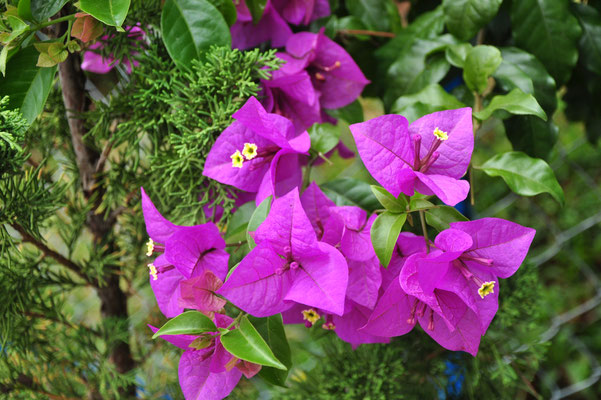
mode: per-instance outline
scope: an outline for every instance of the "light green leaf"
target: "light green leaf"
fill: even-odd
[[[399,97],[392,106],[392,113],[403,115],[410,123],[425,115],[438,111],[454,109],[465,107],[465,105],[443,89],[439,84],[430,84],[417,93]]]
[[[334,125],[327,123],[315,124],[308,130],[311,140],[311,149],[318,153],[325,154],[334,148],[339,143],[340,128]]]
[[[502,62],[501,52],[495,46],[479,45],[470,50],[465,61],[463,76],[467,86],[472,90],[482,94],[488,85],[488,78],[492,75]]]
[[[256,208],[254,201],[243,204],[237,209],[230,220],[227,227],[227,231],[225,235],[225,239],[229,240],[236,237],[241,234],[243,234],[247,231],[248,224]]]
[[[217,328],[210,318],[198,311],[186,311],[166,322],[152,337],[154,339],[162,335],[180,335],[184,334],[189,335],[199,335],[206,332],[216,332]]]
[[[240,359],[254,363],[283,370],[287,370],[286,366],[277,359],[270,348],[246,316],[241,318],[240,324],[237,329],[232,330],[226,333],[221,336],[221,343],[228,352]]]
[[[282,362],[287,367],[287,371],[271,367],[263,367],[259,373],[262,378],[275,385],[285,387],[285,383],[288,375],[288,371],[292,365],[291,352],[286,336],[284,328],[281,313],[267,318],[258,318],[250,316],[248,318],[271,349],[278,360]]]
[[[407,218],[407,213],[398,214],[392,213],[387,211],[379,215],[374,222],[371,228],[371,241],[377,256],[382,266],[388,267],[400,233]]]
[[[42,111],[50,91],[55,76],[56,68],[40,68],[36,67],[39,53],[33,46],[20,50],[7,62],[6,74],[5,78],[0,80],[0,98],[4,96],[10,96],[8,108],[13,109],[19,108],[24,118],[31,124]]]
[[[7,59],[8,51],[9,50],[8,46],[4,46],[0,52],[0,72],[1,72],[3,76],[5,76]]]
[[[452,65],[459,68],[463,68],[464,66],[467,55],[472,49],[472,45],[469,43],[457,43],[459,44],[450,45],[446,48],[445,52],[445,56],[448,62]]]
[[[372,192],[369,184],[352,178],[343,178],[324,183],[321,187],[325,194],[338,205],[348,205],[357,206],[371,212],[379,208],[380,208],[380,203]]]
[[[193,59],[202,59],[206,50],[212,45],[231,46],[231,38],[229,28],[221,13],[210,3],[206,0],[167,0],[163,9],[161,19],[161,29],[165,45],[170,56],[178,66],[189,67]]]
[[[31,0],[30,4],[31,12],[34,18],[39,21],[44,21],[58,13],[69,0]]]
[[[108,25],[112,26],[121,27],[128,13],[130,5],[130,0],[80,0],[80,6],[81,10],[91,15],[98,20]]]
[[[497,13],[503,0],[443,0],[444,19],[447,27],[452,34],[462,40],[468,40],[475,36],[478,31],[492,20]]]
[[[536,100],[531,94],[527,94],[517,88],[506,95],[498,95],[492,98],[489,104],[482,110],[473,114],[478,119],[483,121],[491,117],[494,112],[498,110],[504,110],[516,115],[534,115],[545,121],[547,120],[547,116]]]
[[[413,195],[410,199],[410,203],[409,206],[411,211],[427,210],[436,207],[433,203],[424,199],[417,198]]]
[[[19,0],[18,7],[18,13],[19,17],[25,20],[31,21],[33,20],[33,16],[31,10],[31,0]]]
[[[451,222],[462,221],[468,221],[468,218],[462,215],[459,211],[452,207],[446,206],[437,206],[439,207],[430,209],[425,212],[426,223],[434,228],[440,232],[444,230],[449,229]]]
[[[534,54],[543,64],[559,85],[567,81],[578,58],[577,42],[581,34],[581,29],[577,19],[571,14],[569,6],[570,2],[562,0],[521,0],[511,2],[511,17],[512,33],[517,46]]]
[[[263,200],[253,213],[248,223],[247,232],[247,241],[248,245],[251,250],[256,246],[256,244],[253,238],[248,232],[254,232],[264,221],[267,217],[269,213],[271,205],[272,195]]]
[[[490,176],[495,177],[499,176],[503,178],[511,190],[520,195],[525,196],[533,196],[542,193],[548,193],[559,203],[563,206],[564,202],[564,196],[563,191],[556,178],[552,170],[546,162],[540,159],[532,158],[521,152],[506,152],[508,153],[499,154],[490,159],[481,166],[476,168],[481,169]]]
[[[404,197],[396,198],[390,193],[383,188],[375,185],[371,185],[371,189],[374,194],[378,200],[382,205],[387,210],[393,213],[400,213],[406,211],[407,204]]]

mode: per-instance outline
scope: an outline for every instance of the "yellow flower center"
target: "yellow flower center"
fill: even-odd
[[[307,309],[309,310],[304,310],[302,311],[303,317],[303,319],[308,321],[312,324],[314,324],[321,318],[319,314],[313,309]]]
[[[146,245],[147,245],[147,251],[146,255],[149,257],[152,256],[154,249],[154,243],[152,239],[149,239]]]
[[[235,150],[237,151],[230,156],[232,160],[232,166],[238,168],[242,168],[244,160],[243,156],[242,155],[239,150]]]
[[[495,282],[491,281],[487,282],[484,282],[478,290],[478,293],[483,300],[485,296],[495,292],[494,291]]]
[[[257,150],[258,148],[256,144],[252,143],[245,143],[244,146],[242,153],[246,159],[246,160],[250,160],[256,157],[257,155]]]
[[[437,127],[434,131],[433,133],[435,137],[439,140],[444,141],[448,140],[448,133],[441,130]]]
[[[158,278],[157,273],[158,275],[158,272],[155,266],[151,263],[152,264],[148,264],[149,272],[149,273],[153,278],[153,280],[157,280]]]

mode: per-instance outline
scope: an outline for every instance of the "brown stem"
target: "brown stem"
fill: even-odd
[[[46,245],[29,234],[24,228],[17,224],[11,224],[12,227],[22,236],[22,240],[32,244],[40,250],[47,256],[52,258],[57,261],[64,266],[74,272],[80,277],[90,284],[92,283],[88,277],[83,272],[83,268],[74,262],[68,259],[59,253],[51,249]]]
[[[363,35],[381,37],[386,37],[393,38],[397,35],[391,32],[373,31],[369,30],[349,29],[343,29],[338,31],[338,33],[344,34],[357,35]]]

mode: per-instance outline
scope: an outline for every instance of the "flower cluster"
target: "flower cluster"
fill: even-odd
[[[303,167],[310,158],[311,139],[306,130],[314,124],[328,119],[323,110],[340,108],[356,100],[368,81],[347,52],[323,33],[300,32],[294,35],[287,24],[304,25],[330,12],[326,1],[313,0],[279,1],[267,1],[262,18],[256,22],[244,1],[237,2],[238,21],[231,27],[234,47],[246,48],[267,41],[286,50],[277,54],[286,63],[268,80],[263,80],[263,91],[259,98],[250,98],[233,116],[233,122],[216,140],[205,161],[203,175],[234,188],[248,201],[271,206],[263,222],[248,232],[253,246],[238,264],[231,263],[219,228],[212,223],[180,227],[163,218],[142,189],[143,210],[150,241],[147,255],[159,254],[149,266],[150,282],[161,311],[169,318],[179,316],[187,309],[198,310],[213,321],[212,331],[194,335],[164,334],[162,338],[184,349],[179,368],[180,383],[186,398],[220,399],[228,395],[243,374],[249,379],[261,368],[247,352],[223,347],[228,333],[243,327],[238,321],[245,313],[261,319],[281,314],[283,323],[322,327],[355,347],[365,343],[387,343],[391,337],[407,334],[419,322],[425,332],[446,349],[477,354],[481,336],[485,334],[498,308],[499,279],[512,276],[525,259],[535,231],[503,219],[487,218],[466,222],[453,222],[430,242],[428,236],[396,231],[397,238],[389,265],[382,265],[371,233],[379,217],[356,206],[337,205],[313,182],[303,187]],[[425,115],[411,124],[401,115],[386,115],[349,126],[360,157],[368,171],[391,197],[408,205],[407,196],[435,196],[450,207],[464,200],[471,187],[463,178],[469,166],[474,145],[471,108],[464,108]],[[243,312],[234,321],[226,315],[232,305]],[[218,205],[211,213],[214,221],[219,219]]]

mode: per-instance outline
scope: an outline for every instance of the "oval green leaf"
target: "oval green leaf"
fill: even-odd
[[[69,0],[31,0],[30,5],[31,14],[36,20],[40,21],[44,21],[59,12],[62,8]]]
[[[197,311],[187,311],[168,321],[151,337],[154,339],[162,335],[179,335],[183,334],[192,335],[198,335],[207,332],[216,332],[217,328],[211,319],[205,315]]]
[[[555,176],[553,171],[547,163],[540,159],[530,157],[524,153],[520,152],[506,152],[508,153],[499,154],[490,159],[481,166],[476,168],[481,169],[490,176],[495,177],[499,176],[505,181],[511,190],[520,195],[525,196],[533,196],[542,193],[549,193],[557,202],[563,206],[564,202],[564,193]]]
[[[170,56],[179,67],[189,67],[194,59],[202,59],[206,50],[212,45],[231,46],[231,38],[229,28],[222,14],[208,0],[166,0],[161,17],[161,29],[164,43]]]
[[[445,206],[438,206],[437,208],[433,208],[429,209],[425,212],[426,222],[429,225],[433,227],[440,232],[444,230],[449,229],[451,222],[462,221],[468,221],[468,218],[466,217],[453,207]]]
[[[121,27],[128,13],[130,5],[130,0],[80,0],[80,6],[81,10],[91,15],[95,18],[107,25]]]
[[[444,19],[447,27],[452,34],[462,40],[468,40],[475,36],[478,31],[492,20],[497,13],[503,0],[443,0]]]
[[[263,338],[279,361],[280,361],[289,369],[283,370],[271,367],[263,367],[259,373],[262,378],[271,383],[278,386],[285,387],[285,383],[288,375],[288,371],[292,365],[291,352],[286,336],[284,328],[281,313],[267,318],[258,318],[250,316],[248,318]]]
[[[327,196],[331,199],[338,205],[348,205],[357,206],[371,212],[381,207],[379,202],[372,192],[369,184],[352,178],[343,178],[328,182],[321,186]]]
[[[42,111],[53,83],[56,71],[56,67],[46,68],[40,68],[36,67],[39,55],[38,51],[32,46],[16,53],[7,63],[5,78],[0,80],[0,98],[4,96],[10,96],[8,108],[12,109],[19,108],[24,118],[31,124]]]
[[[547,116],[534,97],[530,94],[525,93],[521,90],[516,88],[506,95],[498,95],[492,98],[489,104],[482,110],[473,114],[475,118],[483,121],[491,117],[494,112],[500,110],[504,110],[512,114],[521,115],[534,115],[545,121],[547,120]]]
[[[211,3],[217,8],[224,18],[230,28],[236,22],[237,18],[237,11],[233,1],[229,0],[210,0]]]
[[[382,266],[387,267],[390,262],[396,243],[402,228],[407,218],[407,213],[397,214],[389,212],[384,212],[377,217],[371,228],[371,241],[377,256]]]
[[[288,368],[277,359],[268,345],[250,321],[245,315],[241,320],[239,327],[226,333],[221,336],[221,342],[225,349],[237,358],[254,363],[283,370]]]
[[[247,228],[247,241],[248,245],[251,250],[256,246],[256,244],[253,238],[250,234],[250,232],[254,232],[263,222],[267,217],[270,211],[271,203],[272,196],[269,196],[261,202],[259,206],[255,210],[251,216]]]
[[[501,63],[502,59],[500,51],[495,46],[479,45],[470,50],[465,59],[463,75],[465,81],[468,88],[481,94],[488,87],[488,78],[494,73]]]
[[[339,143],[340,127],[327,123],[321,124],[314,124],[308,131],[311,141],[311,149],[318,153],[325,154],[334,148]]]
[[[389,211],[394,213],[398,213],[405,212],[407,205],[404,197],[396,198],[390,193],[383,188],[375,185],[371,185],[371,189],[375,196],[385,209]]]

